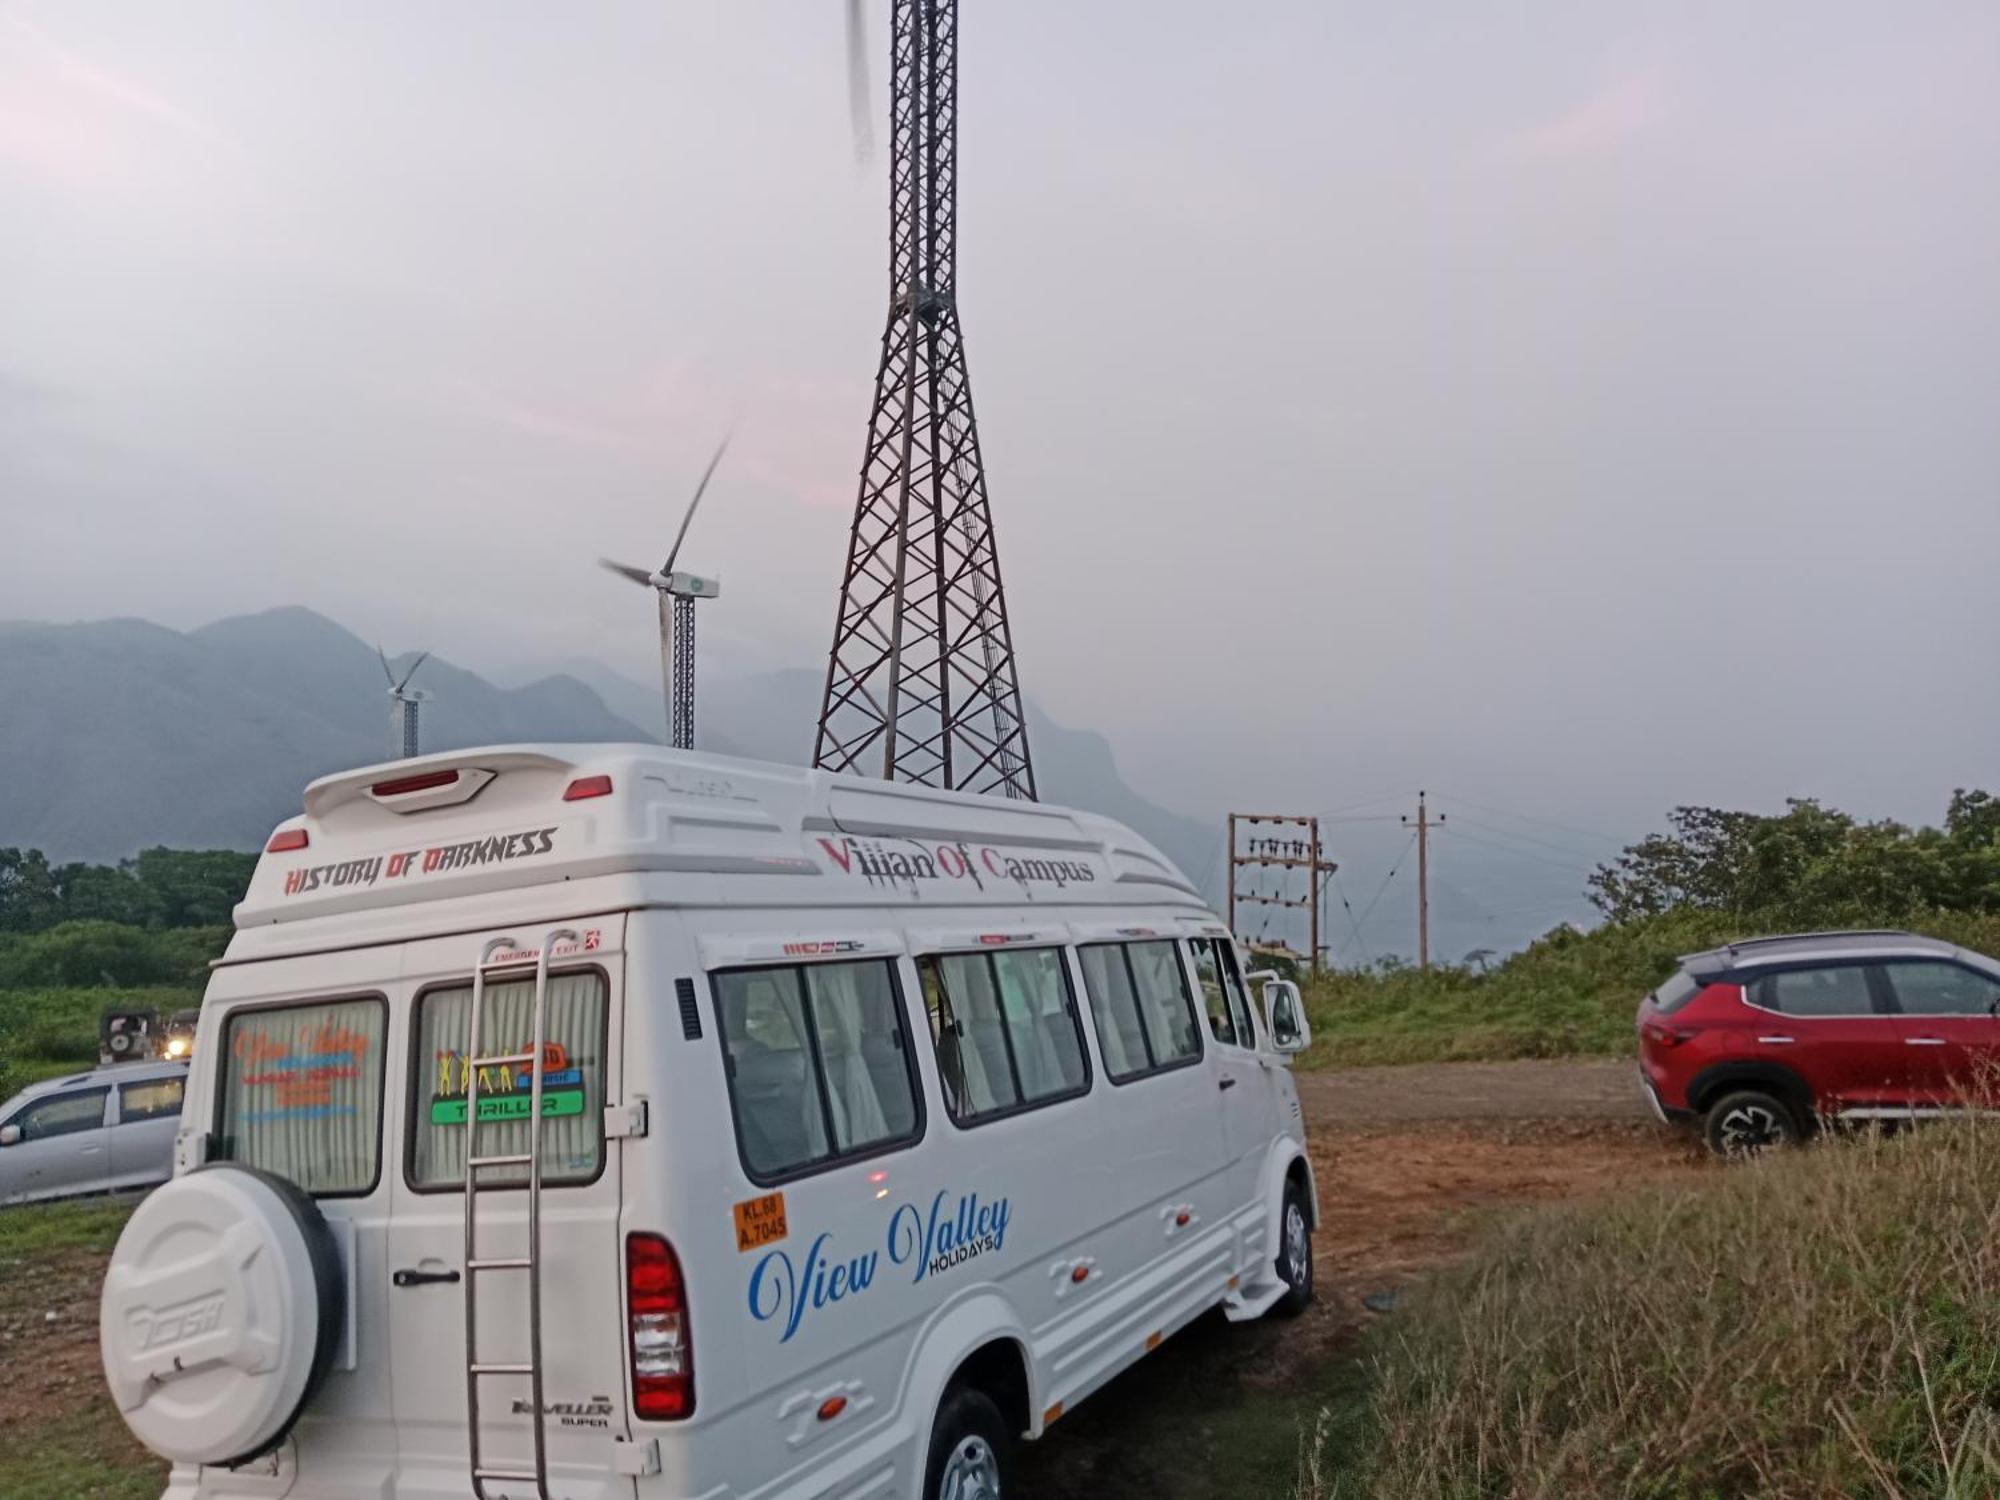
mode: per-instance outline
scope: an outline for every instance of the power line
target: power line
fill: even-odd
[[[1501,843],[1460,831],[1456,836],[1467,841],[1521,858],[1538,862],[1573,875],[1583,874],[1588,866],[1565,864],[1528,850]]]
[[[1365,966],[1372,968],[1373,960],[1361,932],[1360,926],[1352,907],[1345,895],[1336,875],[1332,876],[1333,888],[1349,920],[1351,929],[1357,946],[1360,949]]]
[[[1551,827],[1622,847],[1627,842],[1625,838],[1539,816],[1484,804],[1454,793],[1442,792],[1440,796],[1487,813]]]
[[[1411,838],[1400,853],[1372,899],[1362,913],[1360,921],[1365,923],[1393,879],[1416,842],[1416,837],[1413,833]]]
[[[1461,813],[1459,817],[1461,822],[1485,829],[1493,834],[1530,843],[1557,853],[1575,857],[1581,855],[1581,851],[1515,830],[1499,827],[1465,815]],[[1595,860],[1599,856],[1586,856]]]
[[[1404,794],[1399,791],[1393,791],[1352,802],[1320,812],[1318,816],[1323,820],[1360,808],[1370,807],[1385,802],[1400,801]]]

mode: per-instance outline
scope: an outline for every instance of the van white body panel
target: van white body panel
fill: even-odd
[[[1128,829],[1088,814],[632,745],[467,750],[326,779],[306,792],[306,847],[263,858],[207,995],[183,1125],[181,1166],[233,1149],[223,1121],[266,1118],[242,1103],[257,1016],[311,1003],[380,999],[352,1055],[380,1068],[379,1169],[371,1186],[318,1198],[351,1250],[352,1346],[276,1455],[239,1471],[176,1471],[171,1500],[288,1494],[292,1500],[437,1500],[469,1494],[464,1283],[465,1199],[449,1172],[463,1143],[456,1008],[488,945],[512,937],[527,963],[557,927],[579,935],[549,955],[550,973],[566,977],[564,1157],[542,1190],[542,1365],[550,1494],[583,1500],[916,1494],[938,1401],[970,1356],[1016,1360],[1010,1414],[1030,1436],[1207,1309],[1251,1317],[1284,1293],[1273,1264],[1286,1182],[1309,1177],[1296,1091],[1247,997],[1218,1023],[1205,1014],[1197,942],[1241,972],[1227,933],[1181,874]],[[1077,1056],[1059,1055],[1061,1093],[958,1124],[948,1087],[968,1091],[972,1031],[932,1029],[944,958],[971,964],[1014,953],[1071,998]],[[1083,954],[1137,944],[1176,967],[1192,1008],[1199,1054],[1117,1082]],[[638,1416],[627,1335],[625,1241],[633,1234],[665,1236],[684,1274],[694,1408],[680,1421]],[[489,1378],[480,1386],[486,1459],[514,1468],[532,1456],[526,1383]],[[510,1272],[488,1272],[477,1288],[482,1359],[526,1358],[526,1295]],[[481,1255],[519,1253],[526,1190],[488,1187],[476,1199]],[[886,976],[900,1033],[856,999],[851,1030],[828,1029],[837,972]],[[1017,1049],[1068,1040],[1060,1012],[1008,1012],[1005,1056],[1024,1099],[1030,1070]],[[752,1171],[756,1151],[796,1153],[819,1119],[788,1078],[824,1093],[830,1157],[796,1169]],[[458,803],[448,785],[406,813],[380,783],[454,769],[489,773]],[[906,1072],[914,1121],[888,1143],[838,1150],[878,1097],[887,1120]],[[795,989],[812,1014],[811,1074],[765,1035]],[[609,793],[565,802],[572,781],[608,775]],[[525,1500],[533,1486],[495,1481],[488,1494]]]

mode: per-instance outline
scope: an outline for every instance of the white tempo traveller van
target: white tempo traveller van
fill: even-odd
[[[1296,988],[1271,978],[1253,1006],[1230,934],[1161,854],[1110,820],[1060,809],[639,746],[525,746],[436,755],[319,780],[269,842],[206,996],[171,1180],[138,1207],[103,1284],[100,1340],[111,1394],[138,1438],[174,1462],[168,1500],[497,1500],[880,1496],[975,1500],[1014,1494],[1013,1450],[1209,1307],[1241,1320],[1310,1300],[1316,1199],[1288,1057],[1309,1040]]]

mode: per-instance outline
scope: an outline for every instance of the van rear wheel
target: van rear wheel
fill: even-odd
[[[932,1432],[923,1493],[925,1500],[997,1500],[1017,1493],[1014,1484],[1014,1438],[996,1404],[980,1390],[962,1387],[949,1392],[939,1410]]]

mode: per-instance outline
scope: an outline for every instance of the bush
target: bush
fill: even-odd
[[[1317,1454],[1304,1468],[1335,1475],[1301,1494],[1439,1500],[1616,1495],[1641,1500],[1694,1500],[1698,1497],[1992,1496],[2000,1483],[2000,1134],[1962,1121],[1890,1138],[1840,1139],[1745,1168],[1718,1169],[1694,1187],[1659,1186],[1588,1206],[1543,1211],[1501,1232],[1472,1263],[1424,1288],[1380,1334],[1356,1460],[1342,1472]]]
[[[208,961],[219,955],[227,941],[228,929],[210,928],[152,931],[120,923],[93,920],[67,922],[42,932],[0,935],[0,989],[54,986],[185,984],[205,984]]]
[[[1634,1048],[1633,1017],[1641,998],[1672,972],[1681,955],[1788,926],[1776,919],[1683,907],[1659,915],[1604,925],[1587,933],[1560,927],[1485,973],[1444,966],[1425,972],[1403,967],[1333,974],[1311,982],[1304,990],[1315,1039],[1308,1066],[1620,1054]],[[1900,925],[1983,952],[2000,955],[2000,915],[1929,911]],[[1897,925],[1866,920],[1856,925]]]

